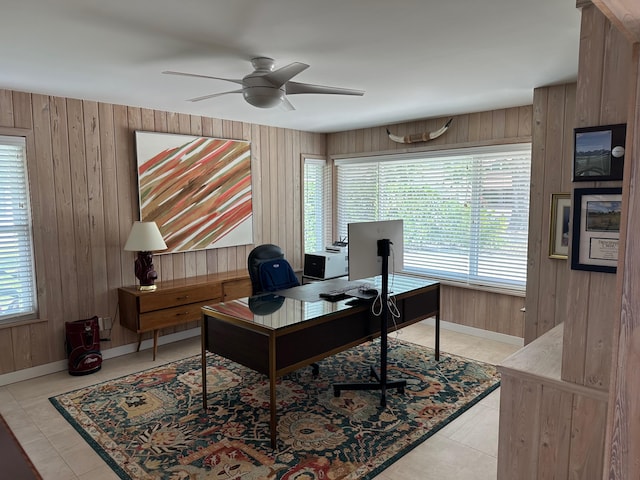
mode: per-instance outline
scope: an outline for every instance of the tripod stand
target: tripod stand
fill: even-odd
[[[401,380],[389,379],[387,375],[388,323],[389,312],[388,299],[388,261],[390,253],[390,247],[391,243],[389,239],[381,239],[377,241],[378,249],[378,254],[382,259],[382,287],[380,291],[382,307],[380,317],[381,317],[380,348],[380,373],[372,365],[370,374],[377,380],[373,382],[347,383],[333,384],[334,396],[339,397],[342,390],[381,390],[380,406],[386,407],[386,390],[396,388],[400,393],[404,393],[404,388],[406,385],[406,380]]]

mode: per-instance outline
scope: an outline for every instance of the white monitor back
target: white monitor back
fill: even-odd
[[[387,239],[391,241],[388,269],[389,274],[402,271],[404,263],[403,256],[403,220],[388,220],[384,221],[348,223],[348,268],[349,280],[355,280],[373,277],[382,274],[382,257],[378,256],[378,240]]]

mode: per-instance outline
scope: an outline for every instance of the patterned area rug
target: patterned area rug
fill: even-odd
[[[278,449],[271,449],[269,439],[269,383],[265,376],[215,355],[208,357],[208,412],[202,410],[200,355],[93,386],[50,398],[53,404],[122,479],[183,480],[187,479],[248,480],[284,479],[288,480],[345,479],[370,479],[499,386],[499,375],[493,366],[446,354],[435,363],[433,349],[389,338],[389,375],[410,380],[403,394],[387,391],[387,407],[381,409],[379,391],[343,391],[340,397],[334,397],[332,383],[368,379],[370,365],[375,365],[379,354],[379,342],[364,344],[319,362],[320,374],[314,378],[310,368],[304,368],[280,379],[277,388],[278,412]]]

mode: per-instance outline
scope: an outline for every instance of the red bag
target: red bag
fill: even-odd
[[[98,316],[92,318],[65,323],[66,347],[68,359],[68,367],[70,375],[83,375],[96,372],[101,369],[102,357],[100,350],[100,341]]]

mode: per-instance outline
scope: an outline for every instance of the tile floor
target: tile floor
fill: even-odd
[[[200,342],[198,336],[184,341],[159,346],[157,362],[152,362],[150,350],[105,360],[101,371],[82,377],[72,377],[65,371],[0,387],[0,411],[45,480],[102,480],[118,478],[104,462],[54,408],[47,398],[51,396],[148,368],[200,352]],[[496,478],[497,460],[499,394],[497,390],[377,476],[376,480],[418,479],[459,480],[487,480]],[[442,329],[441,334],[441,350],[495,364],[519,349],[517,346]],[[399,333],[399,338],[429,346],[433,346],[434,328],[422,322],[405,329]]]

